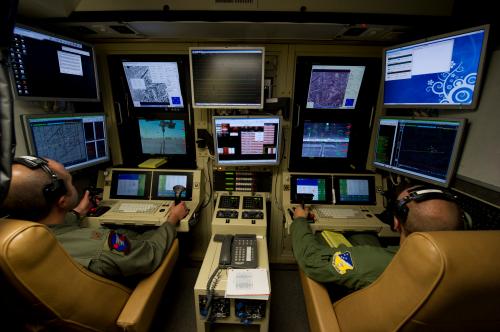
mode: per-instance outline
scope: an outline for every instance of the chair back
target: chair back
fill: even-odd
[[[28,324],[48,327],[49,330],[106,331],[117,331],[116,321],[129,297],[132,291],[122,285],[99,276],[87,270],[72,259],[63,248],[48,228],[42,224],[20,220],[4,219],[0,221],[0,271],[3,281],[1,286],[15,291],[9,293],[20,295],[21,301],[26,307],[22,317]]]
[[[500,260],[497,256],[500,252],[500,231],[442,231],[444,232],[412,233],[404,242],[399,251],[381,276],[372,284],[366,288],[346,296],[333,304],[341,331],[500,331]]]

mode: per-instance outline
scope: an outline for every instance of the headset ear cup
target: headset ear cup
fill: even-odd
[[[67,189],[63,180],[59,179],[49,184],[44,187],[43,191],[44,195],[49,202],[54,202],[54,201],[67,193]]]

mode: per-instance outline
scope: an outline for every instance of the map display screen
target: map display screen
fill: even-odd
[[[180,84],[178,67],[176,62],[140,62],[124,61],[122,62],[131,97],[134,107],[148,107],[159,108],[157,107],[171,108],[184,107],[183,102]]]
[[[312,65],[311,74],[308,91],[306,109],[355,109],[365,69],[365,66],[348,66],[326,65]]]
[[[28,148],[30,154],[55,160],[63,164],[65,168],[71,171],[94,165],[99,163],[108,161],[110,157],[107,139],[104,114],[90,114],[80,115],[74,114],[72,115],[39,115],[24,116],[23,119],[27,136]]]

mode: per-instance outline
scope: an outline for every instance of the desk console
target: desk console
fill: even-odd
[[[99,206],[108,206],[109,210],[102,214],[88,218],[90,223],[101,225],[106,224],[144,226],[158,226],[164,223],[167,219],[169,208],[174,202],[175,197],[174,186],[181,185],[187,189],[180,194],[180,198],[191,212],[178,224],[178,231],[189,231],[189,221],[193,214],[197,210],[200,203],[201,171],[197,170],[156,170],[111,168],[106,171],[104,180],[103,199]]]
[[[316,231],[324,229],[331,229],[339,231],[375,231],[381,236],[396,236],[397,234],[391,231],[389,226],[375,216],[384,210],[382,177],[377,174],[330,174],[284,173],[283,203],[285,211],[305,203],[310,209],[314,217],[310,224],[312,230]],[[288,229],[293,219],[288,211],[284,213]],[[304,194],[310,194],[311,200],[304,202]]]

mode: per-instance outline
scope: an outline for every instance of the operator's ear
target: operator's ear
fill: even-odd
[[[402,224],[399,219],[395,216],[393,218],[393,229],[398,232],[401,233],[402,233]]]
[[[66,194],[64,195],[63,195],[56,200],[56,205],[61,209],[65,209],[67,205],[68,201],[68,195]]]

